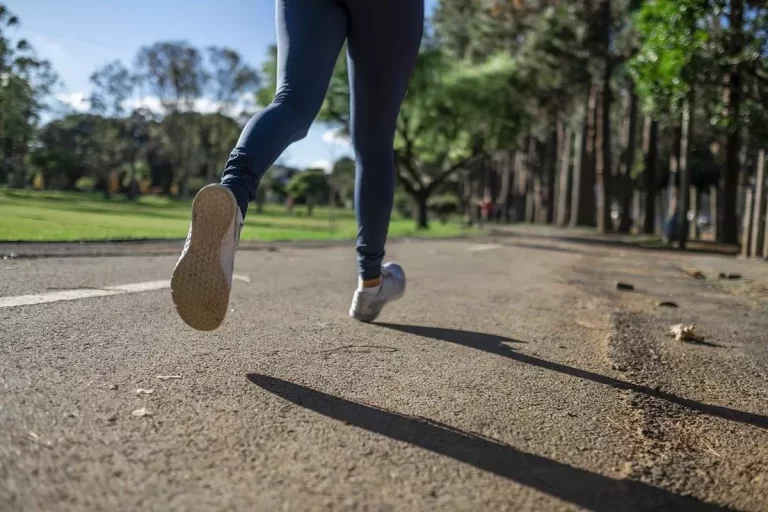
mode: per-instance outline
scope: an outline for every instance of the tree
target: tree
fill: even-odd
[[[332,171],[329,178],[330,183],[339,201],[344,205],[353,204],[354,198],[355,176],[356,172],[355,161],[348,157],[342,157],[334,163]]]
[[[110,193],[108,179],[111,172],[119,168],[125,161],[124,156],[123,137],[124,131],[121,120],[89,114],[74,114],[61,119],[55,120],[44,126],[38,135],[38,144],[30,156],[31,163],[48,178],[47,181],[55,183],[64,188],[73,188],[79,178],[89,177],[108,197]]]
[[[197,49],[184,42],[159,42],[141,48],[137,54],[135,63],[140,84],[148,88],[160,101],[169,120],[162,124],[169,129],[166,134],[174,154],[173,158],[175,179],[179,187],[181,196],[185,198],[189,193],[188,180],[198,163],[195,159],[197,137],[195,136],[196,128],[193,124],[197,119],[194,115],[188,115],[201,95],[208,77],[203,67],[202,57]]]
[[[230,133],[232,126],[231,117],[237,114],[236,109],[246,96],[257,90],[259,83],[259,78],[256,70],[246,64],[235,50],[212,46],[207,49],[206,74],[209,78],[206,84],[208,91],[215,103],[217,115],[208,119],[209,123],[206,127],[212,139],[220,146],[226,141],[230,144],[224,151],[229,152],[237,141],[236,135],[233,141]],[[227,153],[218,153],[213,155],[217,160],[207,163],[206,181],[213,182],[215,171],[218,165],[222,165]]]
[[[719,127],[725,154],[720,183],[720,219],[718,237],[722,242],[737,243],[739,234],[738,223],[737,190],[740,172],[741,132],[748,125],[751,131],[759,132],[765,124],[765,118],[753,111],[745,111],[744,105],[763,102],[766,98],[768,37],[764,29],[768,20],[768,5],[760,1],[726,0],[711,2],[700,0],[654,0],[645,3],[638,13],[636,25],[640,38],[639,50],[630,63],[630,69],[647,112],[666,113],[678,119],[694,89],[701,109],[709,114],[707,121]],[[721,26],[727,18],[727,27]]]
[[[93,91],[89,100],[91,110],[98,114],[114,117],[122,117],[126,110],[126,102],[130,97],[136,87],[136,77],[121,62],[116,60],[109,63],[92,74],[90,80],[93,86]]]
[[[0,4],[0,148],[2,159],[0,163],[0,183],[7,175],[13,175],[12,184],[16,187],[23,187],[26,181],[25,170],[25,157],[36,132],[41,115],[46,108],[45,99],[57,81],[57,77],[48,62],[37,58],[33,49],[26,40],[13,40],[7,35],[8,29],[19,25],[19,20],[4,5]]]
[[[312,216],[314,205],[327,201],[329,194],[329,190],[328,177],[322,169],[308,169],[304,171],[296,174],[291,178],[286,187],[287,193],[293,198],[297,200],[303,199],[306,203],[309,216]]]

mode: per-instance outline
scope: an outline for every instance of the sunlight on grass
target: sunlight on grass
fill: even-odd
[[[22,190],[0,190],[0,241],[75,241],[143,239],[182,239],[187,234],[191,203],[162,197],[143,197],[134,203],[121,198],[105,200],[100,195],[63,192],[37,192]],[[249,210],[242,236],[242,240],[269,241],[331,240],[354,239],[357,230],[353,211],[338,209],[316,208],[313,217],[306,216],[306,209],[299,206],[291,216],[281,205],[269,205],[259,214],[254,206]],[[442,224],[434,222],[428,231],[417,231],[413,219],[393,218],[390,227],[390,236],[450,237],[477,234],[478,230],[463,229],[457,222]]]

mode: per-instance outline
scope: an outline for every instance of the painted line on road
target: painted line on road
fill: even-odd
[[[496,244],[476,244],[468,247],[466,251],[475,252],[493,250],[501,248],[503,246]]]
[[[99,288],[90,288],[63,290],[47,293],[5,297],[0,297],[0,308],[6,308],[76,300],[90,298],[147,292],[170,288],[170,280],[133,283]],[[232,279],[245,282],[250,282],[250,278],[246,275],[234,274]]]

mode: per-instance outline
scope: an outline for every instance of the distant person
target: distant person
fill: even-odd
[[[264,173],[290,144],[304,138],[322,104],[338,55],[345,41],[347,45],[350,80],[351,135],[356,157],[355,203],[358,224],[357,253],[359,277],[349,314],[360,321],[374,321],[387,303],[398,299],[405,293],[406,281],[402,267],[392,263],[382,265],[394,194],[394,163],[393,144],[396,121],[422,38],[424,9],[423,0],[276,0],[276,17],[278,53],[277,90],[273,103],[248,121],[226,165],[220,185],[208,185],[199,192],[193,201],[191,226],[184,249],[173,273],[171,284],[173,301],[180,316],[192,328],[212,331],[222,323],[228,308],[235,254],[248,204],[253,200]]]

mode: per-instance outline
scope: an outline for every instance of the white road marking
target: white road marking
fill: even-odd
[[[170,280],[155,281],[135,283],[99,288],[91,288],[64,290],[47,293],[5,297],[0,297],[0,308],[16,307],[82,299],[145,292],[170,288]],[[234,274],[232,279],[245,282],[250,282],[249,276],[245,275]]]
[[[501,245],[493,244],[476,244],[468,247],[466,251],[475,252],[493,250],[498,249],[502,247]]]

